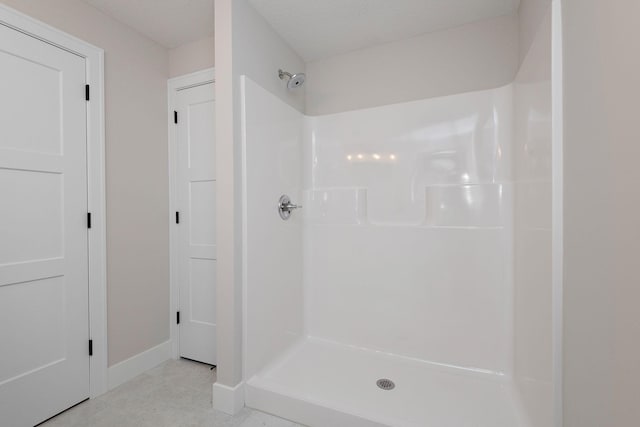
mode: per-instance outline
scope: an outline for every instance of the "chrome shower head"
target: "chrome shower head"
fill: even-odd
[[[303,73],[292,74],[281,69],[278,72],[279,78],[282,80],[287,80],[287,89],[294,89],[298,87],[302,86],[305,80],[305,74]]]

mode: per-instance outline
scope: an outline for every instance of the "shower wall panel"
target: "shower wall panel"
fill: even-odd
[[[515,379],[532,426],[549,427],[552,423],[552,249],[551,241],[552,233],[551,221],[552,161],[551,60],[551,12],[549,7],[526,55],[514,85],[515,127],[514,163],[515,193]]]
[[[244,254],[244,332],[245,378],[249,378],[270,363],[296,341],[303,334],[302,245],[302,215],[295,211],[289,221],[283,221],[278,214],[277,206],[279,197],[286,192],[294,203],[302,199],[302,137],[303,115],[246,77],[242,77],[243,141]]]
[[[424,360],[492,372],[511,374],[513,354],[512,210],[513,198],[511,154],[512,139],[513,87],[502,88],[323,116],[305,118],[305,309],[307,333],[312,336]]]

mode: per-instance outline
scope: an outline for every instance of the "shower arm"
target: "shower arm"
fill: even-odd
[[[281,69],[278,70],[278,75],[281,80],[284,80],[286,75],[290,80],[292,78],[292,74],[288,72],[284,71]]]

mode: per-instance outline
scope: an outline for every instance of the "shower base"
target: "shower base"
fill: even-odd
[[[312,427],[369,427],[373,426],[416,427],[527,427],[515,389],[510,381],[501,376],[458,369],[335,343],[317,338],[308,338],[299,342],[278,360],[245,384],[245,396],[247,406],[278,415]],[[380,389],[376,383],[380,379],[388,379],[396,383],[392,390]]]

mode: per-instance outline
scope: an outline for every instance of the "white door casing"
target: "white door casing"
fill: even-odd
[[[177,356],[183,357],[214,365],[216,364],[215,288],[216,272],[215,198],[216,190],[215,161],[215,106],[213,77],[207,73],[198,73],[200,80],[176,89],[170,96],[173,110],[175,149],[173,157],[175,174],[174,189],[174,207],[179,216],[172,218],[175,229],[172,241],[172,266],[176,271],[171,274],[177,285],[177,309],[180,313],[180,322],[177,329]]]
[[[0,359],[0,425],[33,425],[89,397],[89,344],[87,190],[87,134],[85,88],[86,59],[0,24],[0,204],[0,336],[3,348]]]

